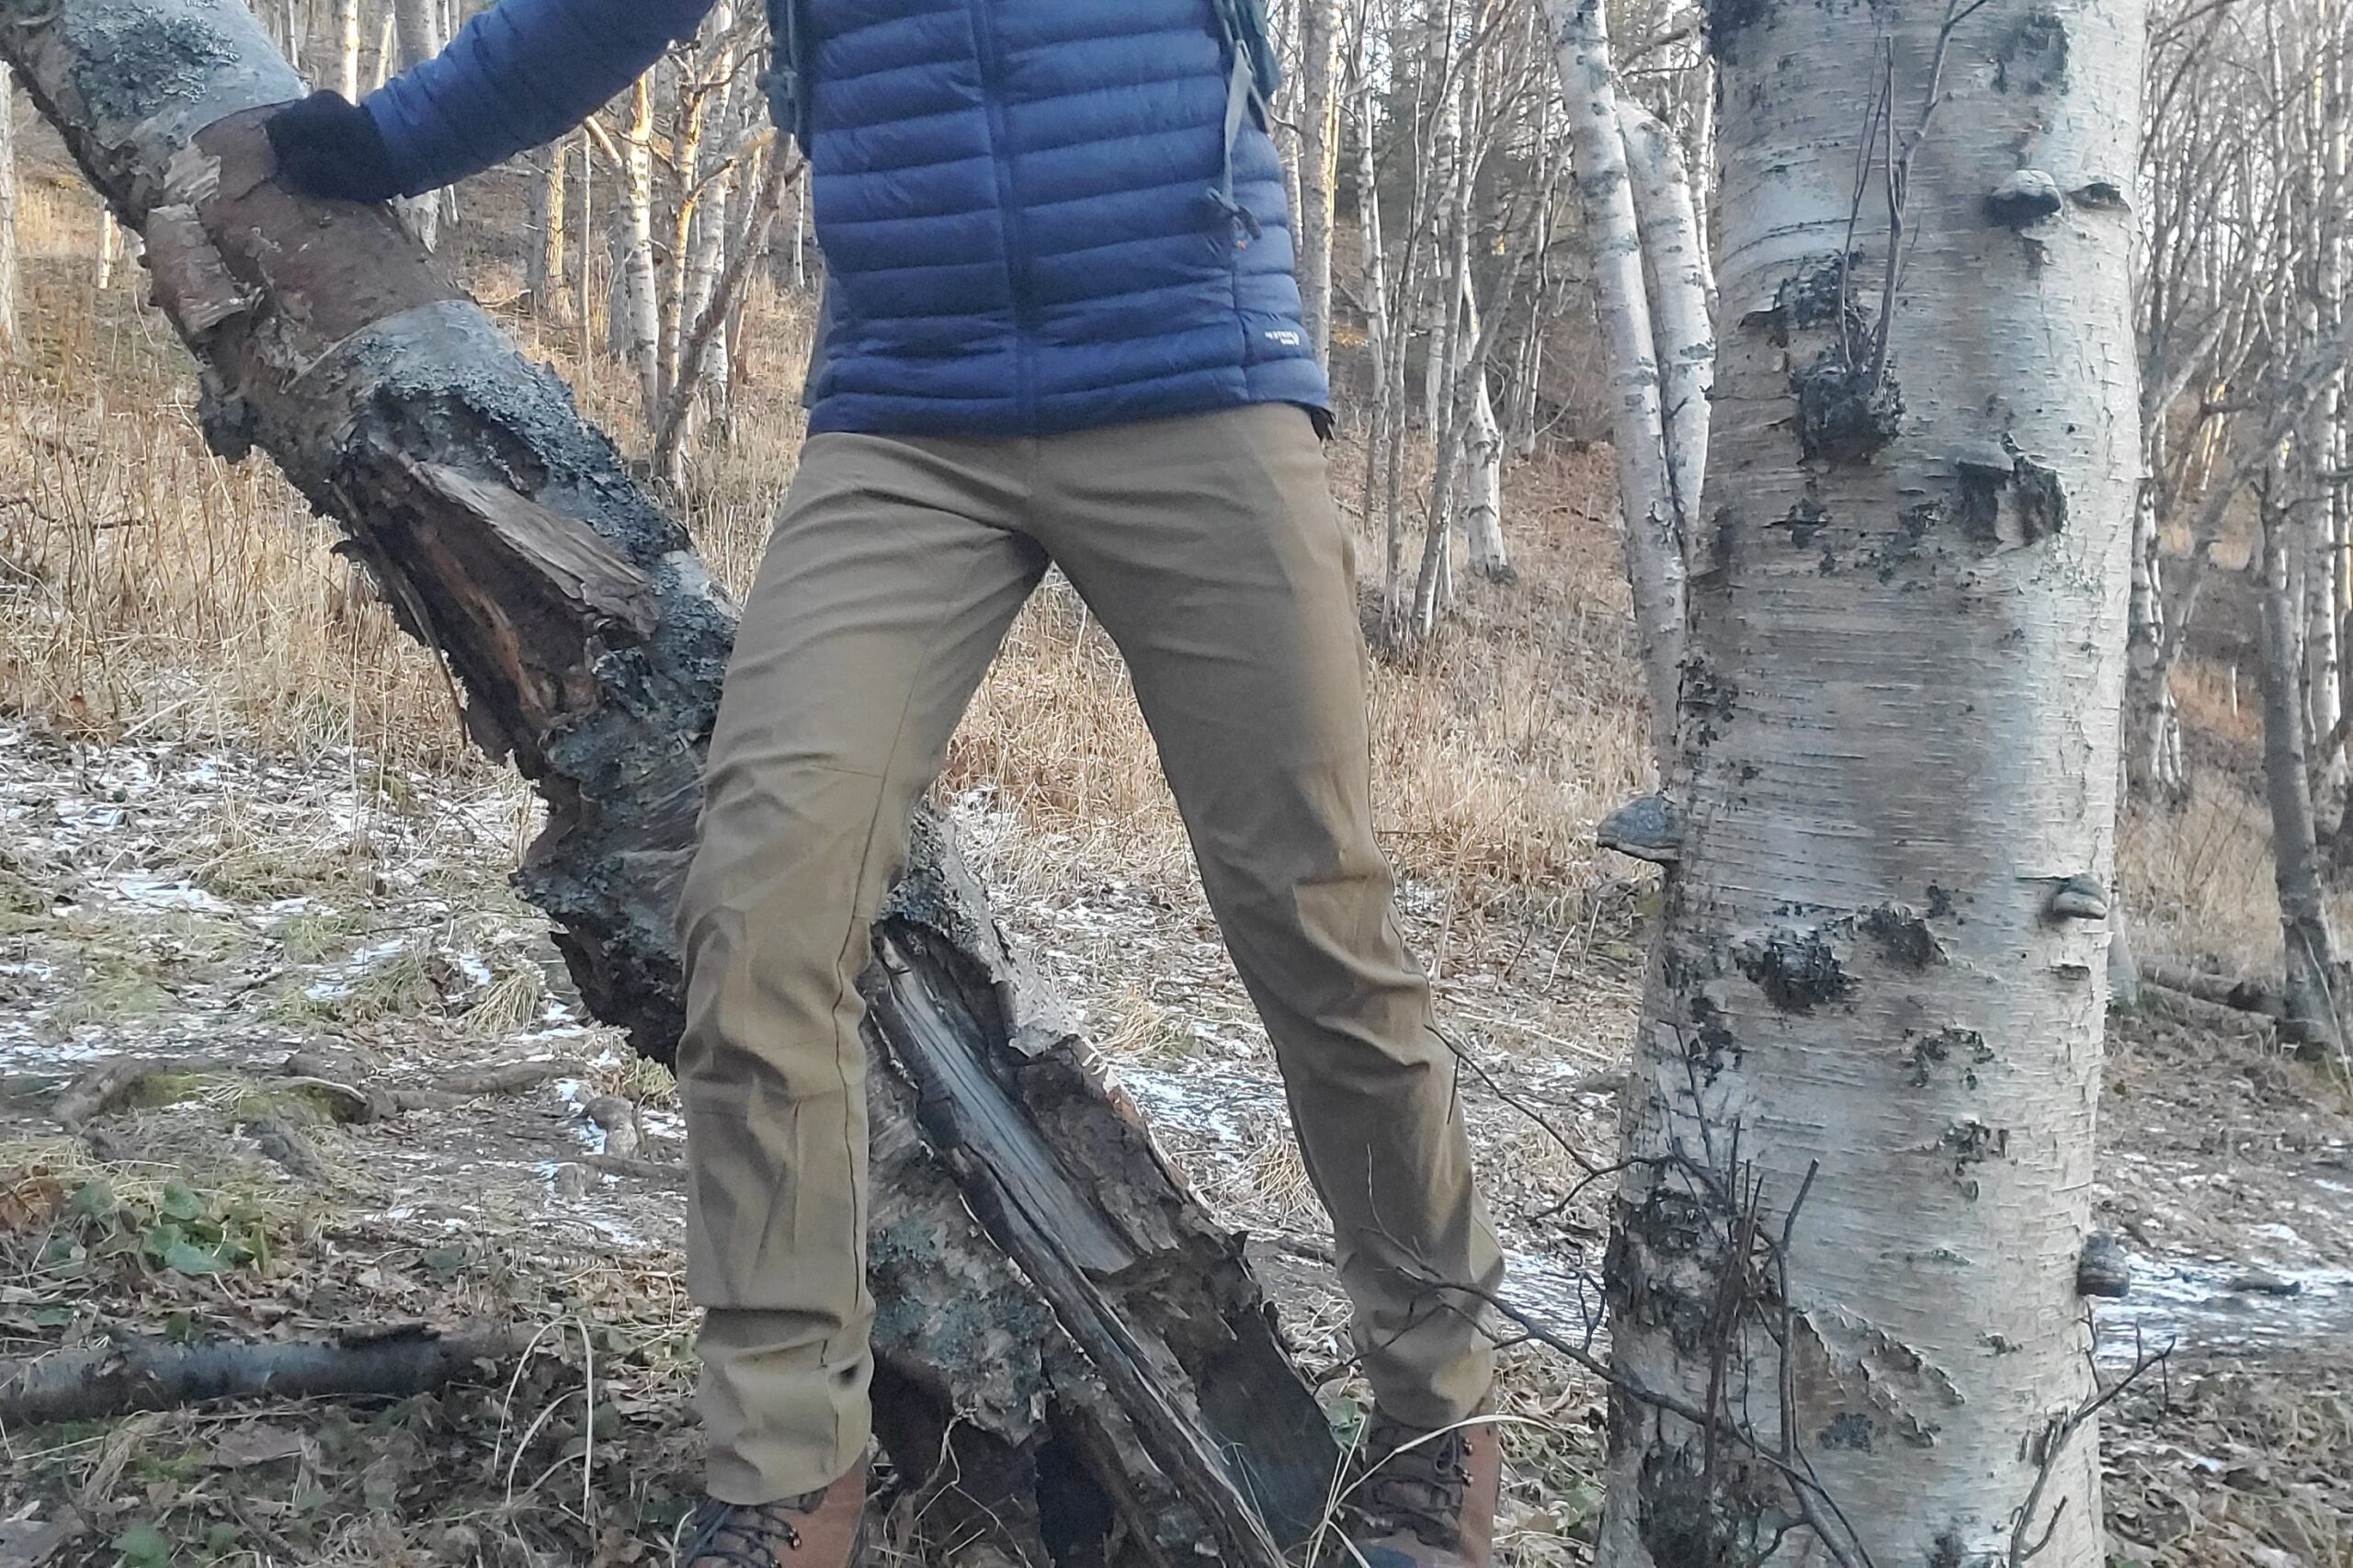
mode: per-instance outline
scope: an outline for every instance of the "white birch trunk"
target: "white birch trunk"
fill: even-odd
[[[337,89],[347,101],[357,102],[361,96],[362,25],[359,0],[337,0]]]
[[[611,328],[612,337],[638,381],[648,430],[660,421],[662,403],[661,315],[654,254],[653,188],[653,107],[652,73],[639,78],[632,94],[631,118],[625,133],[622,208],[616,220],[615,293],[621,309]]]
[[[1424,365],[1423,421],[1436,440],[1443,440],[1442,426],[1447,416],[1447,387],[1460,321],[1460,292],[1453,283],[1456,244],[1465,201],[1461,165],[1467,155],[1461,85],[1448,85],[1454,55],[1451,5],[1446,0],[1433,0],[1424,63],[1428,87],[1442,94],[1430,128],[1426,171],[1437,197],[1431,222],[1431,288],[1428,345]]]
[[[566,187],[563,142],[558,140],[534,155],[530,197],[530,246],[526,257],[526,285],[531,310],[547,317],[560,319],[565,312],[566,225]]]
[[[1338,0],[1300,0],[1299,174],[1300,194],[1297,270],[1302,302],[1302,324],[1319,361],[1328,361],[1332,305],[1332,267],[1339,139],[1339,54],[1341,32]]]
[[[15,348],[17,335],[17,206],[15,137],[15,93],[12,68],[0,62],[0,355]]]
[[[1721,74],[1717,397],[1679,734],[1688,805],[1629,1076],[1608,1292],[1617,1376],[1654,1397],[1615,1392],[1597,1568],[1681,1568],[1685,1564],[2102,1568],[2102,1507],[2079,1256],[2087,1233],[2109,936],[2096,892],[2112,885],[2120,701],[2139,421],[2129,269],[2143,12],[2134,0],[1750,8],[1710,34]],[[1859,148],[1881,79],[1892,76],[1900,141],[1941,92],[1911,158],[1904,263],[1878,398],[1824,402],[1824,385],[1854,387],[1852,310],[1874,331],[1889,230],[1877,177],[1852,231]],[[2024,165],[2058,200],[2004,207]]]
[[[1715,347],[1709,310],[1713,283],[1683,153],[1671,130],[1638,104],[1620,97],[1616,105],[1630,176],[1630,187],[1645,260],[1669,479],[1676,510],[1688,540],[1690,520],[1699,517]]]
[[[125,250],[125,236],[120,225],[110,210],[101,210],[96,247],[95,267],[96,289],[103,293],[113,287],[116,270]]]
[[[796,290],[805,292],[809,287],[806,247],[806,237],[809,225],[809,182],[804,179],[796,186],[793,227],[791,238],[790,267],[792,286]]]
[[[1611,393],[1612,439],[1624,519],[1627,563],[1650,703],[1653,746],[1662,781],[1671,774],[1685,636],[1687,521],[1677,510],[1665,447],[1663,399],[1640,236],[1620,127],[1603,0],[1544,0],[1563,85]]]
[[[2311,741],[2302,691],[2301,602],[2295,579],[2296,535],[2303,532],[2295,520],[2267,506],[2258,580],[2267,799],[2271,817],[2275,884],[2282,925],[2286,1012],[2306,1045],[2335,1046],[2341,1037],[2335,997],[2339,973],[2317,843],[2317,826],[2308,759]]]
[[[397,51],[396,16],[388,6],[380,23],[370,81],[370,90],[380,89],[393,73]]]
[[[401,63],[406,69],[438,55],[446,37],[438,0],[391,0]],[[447,192],[431,192],[396,203],[411,230],[428,249],[436,248],[443,219],[454,215],[454,195]]]
[[[1358,155],[1353,172],[1359,226],[1360,267],[1366,317],[1367,358],[1372,387],[1362,489],[1362,521],[1369,530],[1374,516],[1385,444],[1392,437],[1396,412],[1391,398],[1392,315],[1373,133],[1377,111],[1370,74],[1360,70],[1357,80]]]
[[[1483,369],[1477,371],[1465,441],[1464,519],[1467,565],[1473,574],[1490,581],[1510,581],[1516,577],[1502,529],[1501,510],[1504,443],[1502,428],[1494,407],[1488,380]]]
[[[1502,531],[1501,516],[1504,437],[1492,398],[1485,363],[1491,352],[1492,324],[1483,323],[1466,267],[1463,292],[1462,350],[1457,374],[1470,384],[1463,410],[1461,507],[1468,568],[1473,575],[1491,581],[1512,581],[1516,576]]]

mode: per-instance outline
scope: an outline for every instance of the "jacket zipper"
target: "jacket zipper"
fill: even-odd
[[[993,0],[969,0],[979,52],[983,91],[990,131],[994,169],[998,190],[1000,226],[1005,250],[1005,267],[1015,327],[1017,413],[1023,433],[1034,435],[1037,427],[1030,310],[1019,268],[1020,259],[1026,256],[1021,210],[1014,188],[1012,163],[1001,96],[1002,79],[1001,56],[995,26]]]

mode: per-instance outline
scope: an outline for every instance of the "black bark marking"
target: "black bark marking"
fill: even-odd
[[[1965,453],[1955,460],[1956,517],[1966,540],[1988,551],[2014,544],[2031,544],[2063,531],[2068,518],[2068,505],[2058,472],[2022,452],[2006,436],[2002,438],[1998,459],[1991,451]]]
[[[1836,1416],[1822,1429],[1817,1439],[1823,1447],[1869,1452],[1872,1449],[1873,1425],[1868,1417],[1858,1413],[1848,1412]]]
[[[1951,1162],[1952,1173],[1966,1198],[1973,1201],[1980,1196],[1981,1185],[1972,1172],[1977,1165],[2006,1159],[2008,1130],[1993,1128],[1970,1118],[1949,1126],[1939,1141],[1938,1149]]]
[[[1735,63],[1743,35],[1751,28],[1768,23],[1774,12],[1769,0],[1703,0],[1705,33],[1710,51],[1720,63]]]
[[[1646,1455],[1637,1486],[1638,1530],[1653,1562],[1662,1568],[1746,1568],[1764,1560],[1790,1521],[1779,1484],[1758,1466],[1719,1449],[1715,1456],[1718,1473],[1711,1477],[1697,1446],[1654,1449]]]
[[[1805,459],[1835,464],[1863,462],[1888,445],[1900,431],[1904,406],[1900,386],[1892,379],[1877,379],[1870,366],[1852,363],[1844,347],[1831,347],[1790,380],[1798,403],[1800,444]]]
[[[1694,740],[1702,746],[1717,739],[1734,713],[1740,690],[1734,682],[1718,673],[1705,659],[1694,654],[1688,664],[1681,699],[1682,712],[1695,726]]]
[[[2037,5],[2032,6],[1995,51],[1995,85],[1998,91],[2042,95],[2065,90],[2070,46],[2066,28],[2057,14],[2046,6]]]
[[[1920,914],[1902,905],[1883,904],[1870,910],[1862,917],[1862,929],[1872,937],[1881,956],[1893,964],[1917,971],[1944,960],[1944,951]]]
[[[1812,495],[1804,496],[1785,515],[1767,526],[1789,529],[1791,544],[1803,549],[1811,545],[1815,536],[1828,520],[1828,514]]]
[[[2067,519],[2067,502],[2057,472],[2020,453],[2015,456],[2014,486],[2019,518],[2027,543],[2063,531]]]
[[[1948,1028],[1925,1035],[1914,1036],[1907,1057],[1912,1087],[1927,1087],[1932,1083],[1936,1068],[1956,1062],[1961,1064],[1960,1080],[1966,1088],[1974,1089],[1978,1086],[1977,1068],[1993,1062],[1995,1053],[1986,1044],[1982,1034],[1972,1029]]]
[[[1831,946],[1820,930],[1780,928],[1759,939],[1742,943],[1733,950],[1735,966],[1760,989],[1777,1011],[1805,1015],[1823,1004],[1842,1000],[1852,994],[1856,983],[1840,964]]]
[[[1735,516],[1729,506],[1719,508],[1712,517],[1712,529],[1710,543],[1710,558],[1713,574],[1728,574],[1735,562],[1736,551]]]

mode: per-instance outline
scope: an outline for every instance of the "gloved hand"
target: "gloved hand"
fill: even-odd
[[[308,195],[361,202],[384,201],[402,193],[387,146],[370,113],[333,91],[321,90],[276,112],[265,124],[283,183]]]

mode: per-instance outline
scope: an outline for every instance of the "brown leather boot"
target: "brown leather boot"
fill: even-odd
[[[1490,1568],[1499,1490],[1500,1456],[1495,1426],[1487,1420],[1433,1433],[1387,1418],[1376,1410],[1361,1452],[1358,1476],[1349,1492],[1345,1533],[1369,1568]]]
[[[864,1462],[823,1491],[765,1505],[730,1505],[708,1498],[697,1511],[676,1560],[682,1568],[848,1568],[858,1560],[864,1542],[867,1468]]]

